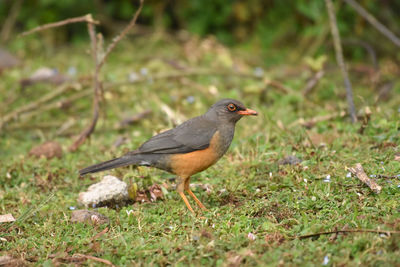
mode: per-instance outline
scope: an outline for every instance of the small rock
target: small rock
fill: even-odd
[[[324,258],[322,266],[323,265],[325,265],[323,266],[328,265],[329,261],[329,257],[327,254]]]
[[[256,237],[253,233],[250,232],[250,234],[249,232],[247,238],[252,241],[253,241],[257,238]]]
[[[109,218],[97,212],[86,210],[76,210],[71,213],[71,222],[82,222],[89,223],[95,225],[97,225],[109,223]]]
[[[260,77],[262,77],[264,73],[264,70],[260,67],[256,67],[253,72],[255,76]]]
[[[22,87],[24,87],[35,84],[40,82],[45,83],[49,83],[59,85],[69,80],[70,78],[62,74],[56,69],[54,69],[46,67],[42,67],[37,70],[29,77],[21,80],[20,83]]]
[[[126,183],[113,176],[108,175],[104,176],[101,182],[91,185],[86,192],[81,192],[79,195],[78,201],[87,207],[95,205],[96,206],[100,206],[108,204],[112,204],[123,203],[123,204],[129,200],[128,187]]]
[[[190,104],[194,103],[195,101],[195,97],[193,96],[188,96],[186,99],[186,101]]]
[[[14,67],[20,64],[20,63],[19,59],[18,59],[7,51],[1,48],[0,49],[0,71],[4,70],[2,69],[10,68]]]
[[[141,68],[140,70],[140,74],[143,76],[147,76],[149,73],[148,69],[146,68]]]
[[[329,175],[327,175],[323,181],[323,182],[327,182],[327,183],[331,182],[330,178],[332,177]]]
[[[139,74],[138,74],[135,72],[130,72],[128,75],[128,81],[130,82],[134,82],[138,80],[140,80],[140,78]]]
[[[32,148],[28,154],[34,156],[38,157],[42,157],[42,156],[48,159],[50,159],[54,157],[61,158],[63,154],[62,148],[60,144],[58,142],[52,141],[47,141],[47,142]]]
[[[303,161],[295,156],[290,155],[278,161],[278,165],[296,165],[301,163]]]
[[[71,66],[69,67],[67,72],[69,76],[74,77],[77,75],[77,68],[75,66]]]

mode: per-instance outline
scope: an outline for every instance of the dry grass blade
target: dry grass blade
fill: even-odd
[[[367,185],[373,191],[378,194],[381,191],[382,187],[380,186],[374,181],[368,177],[360,163],[357,163],[355,166],[347,169],[355,175],[356,175],[358,179]]]
[[[373,233],[390,235],[393,234],[400,234],[400,231],[383,230],[369,229],[347,229],[343,230],[338,230],[321,232],[310,234],[298,236],[296,238],[300,239],[304,239],[308,238],[317,237],[321,235],[325,235],[343,233]]]
[[[90,255],[86,255],[77,253],[72,256],[74,257],[79,257],[88,259],[105,264],[111,266],[116,266],[113,263],[108,260],[96,257]]]

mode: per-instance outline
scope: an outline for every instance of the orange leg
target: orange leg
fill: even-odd
[[[185,179],[178,177],[178,182],[177,187],[176,189],[179,194],[183,200],[187,207],[193,214],[195,213],[188,200],[184,193],[184,191]]]
[[[183,192],[179,192],[180,195],[187,207],[193,214],[195,213],[190,204],[188,200],[184,194]]]
[[[201,202],[194,194],[190,189],[185,190],[189,193],[196,202],[201,209],[203,210],[207,210],[207,209]]]
[[[185,187],[184,185],[185,191],[187,191],[189,194],[195,201],[202,210],[207,210],[207,209],[201,202],[194,194],[190,189],[189,184],[190,186],[190,177],[185,180]]]

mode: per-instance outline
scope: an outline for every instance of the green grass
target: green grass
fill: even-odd
[[[300,240],[292,237],[306,234],[345,228],[400,230],[400,180],[379,178],[377,182],[383,187],[381,194],[374,194],[355,177],[348,177],[346,168],[360,161],[368,175],[400,175],[400,162],[393,159],[399,144],[399,99],[400,87],[397,79],[390,100],[375,102],[376,95],[366,77],[353,78],[355,100],[358,110],[370,105],[372,112],[371,120],[362,135],[358,133],[361,123],[351,124],[347,117],[317,123],[312,129],[289,125],[299,118],[310,118],[346,109],[340,74],[333,69],[329,71],[312,94],[306,99],[299,92],[311,74],[297,63],[291,66],[299,75],[284,75],[288,63],[282,62],[281,66],[266,71],[267,77],[278,80],[295,91],[288,95],[266,86],[261,81],[235,76],[197,76],[166,80],[156,80],[138,84],[111,87],[106,93],[102,116],[92,137],[74,153],[67,152],[67,148],[73,141],[73,136],[90,122],[90,97],[73,102],[69,108],[46,111],[28,121],[10,123],[9,128],[0,134],[0,214],[11,213],[18,219],[13,225],[1,224],[0,253],[22,258],[37,265],[68,262],[67,257],[79,253],[108,260],[117,265],[225,265],[234,264],[256,265],[321,266],[325,258],[330,259],[326,266],[400,266],[400,236],[365,233],[340,234],[335,239],[330,235]],[[192,182],[212,185],[211,194],[199,188],[193,190],[209,209],[202,218],[190,215],[177,193],[170,187],[164,200],[143,204],[137,203],[116,209],[103,207],[96,210],[110,218],[110,225],[95,226],[70,222],[70,207],[80,208],[77,201],[78,194],[100,179],[105,173],[79,178],[76,171],[91,164],[109,159],[135,148],[158,131],[173,126],[158,105],[165,102],[172,110],[189,118],[203,113],[213,102],[224,97],[238,98],[261,115],[257,117],[245,118],[238,123],[234,140],[228,153],[214,166],[192,178]],[[107,82],[124,81],[129,72],[146,68],[150,74],[176,71],[163,59],[170,59],[185,65],[200,68],[228,69],[233,61],[243,69],[252,72],[255,67],[264,65],[257,55],[238,56],[239,52],[213,45],[203,49],[198,43],[188,56],[178,43],[156,40],[138,39],[134,42],[124,41],[112,55],[102,73]],[[56,67],[63,73],[71,66],[78,68],[78,77],[89,74],[92,66],[84,45],[47,52],[37,46],[33,48],[25,47],[25,63],[22,67],[4,72],[0,83],[0,101],[6,102],[15,97],[11,105],[2,105],[0,114],[5,114],[54,89],[54,85],[37,84],[22,91],[17,86],[19,79],[28,75],[41,66]],[[108,172],[145,188],[154,183],[170,183],[172,175],[158,170],[145,168],[122,168]],[[28,156],[29,149],[47,140],[55,140],[64,147],[62,159],[37,159]],[[152,116],[122,130],[114,126],[124,117],[147,109],[152,109]],[[295,155],[304,161],[298,166],[279,166],[277,161],[287,155]],[[67,119],[75,120],[74,125],[61,135],[55,133]],[[130,141],[115,149],[112,145],[119,136],[126,136]],[[97,239],[92,238],[107,226],[110,230]],[[186,100],[188,95],[196,98],[193,104]],[[256,236],[255,241],[248,238],[249,232]],[[323,140],[325,145],[316,144],[318,138]],[[327,174],[331,182],[323,182]],[[91,265],[100,264],[89,259]]]

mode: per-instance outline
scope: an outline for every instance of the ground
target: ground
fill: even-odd
[[[271,51],[271,62],[250,47],[229,49],[217,43],[213,38],[178,41],[166,37],[142,38],[124,40],[110,57],[101,74],[106,83],[100,120],[94,133],[76,152],[67,152],[74,136],[89,123],[91,114],[91,94],[86,95],[59,107],[38,112],[29,117],[11,122],[1,131],[0,148],[0,214],[12,213],[17,220],[14,224],[0,224],[0,255],[7,255],[40,265],[49,266],[56,263],[74,263],[73,255],[82,254],[110,261],[117,266],[130,265],[248,265],[387,266],[400,265],[400,234],[356,233],[323,235],[300,240],[298,236],[332,230],[351,229],[400,230],[400,179],[400,162],[395,160],[399,142],[399,98],[393,97],[400,93],[399,81],[395,81],[391,97],[378,99],[379,85],[367,74],[350,67],[356,106],[359,111],[359,123],[352,124],[348,117],[338,114],[347,111],[344,89],[334,59],[329,57],[325,75],[309,95],[303,96],[302,90],[313,73],[301,59],[290,63],[285,50],[275,53]],[[77,201],[78,194],[103,177],[104,173],[79,178],[78,170],[91,164],[111,159],[137,147],[154,134],[173,126],[173,121],[202,114],[216,100],[225,97],[237,98],[260,113],[259,117],[246,117],[238,123],[234,140],[228,152],[216,165],[193,177],[192,182],[210,187],[209,193],[201,186],[194,186],[193,191],[210,210],[193,217],[172,187],[175,178],[168,173],[143,167],[136,169],[128,167],[106,172],[144,189],[153,184],[164,184],[167,188],[164,199],[148,203],[135,203],[116,208],[104,207],[93,209],[110,218],[110,224],[94,226],[84,223],[71,223],[70,218],[72,210],[82,208]],[[18,81],[41,67],[57,68],[61,74],[75,69],[81,86],[67,92],[57,100],[62,100],[90,88],[91,60],[86,42],[55,49],[45,49],[40,41],[30,47],[18,40],[13,51],[25,60],[22,66],[4,72],[0,81],[1,114],[6,114],[56,89],[57,85],[40,83],[21,89]],[[31,148],[51,139],[62,145],[64,152],[62,158],[38,159],[28,155]],[[383,188],[380,194],[374,193],[346,169],[360,162],[368,175],[372,175]],[[117,127],[122,118],[151,109],[151,114],[131,126]],[[163,74],[186,72],[189,67],[197,69],[200,75],[184,75],[173,78],[162,78]],[[279,165],[279,161],[291,154],[303,161],[295,165]],[[304,127],[299,119],[309,120],[327,115],[333,117]],[[367,105],[372,114],[362,134],[360,130]],[[119,84],[131,77],[143,75],[149,77],[142,82]],[[381,81],[395,77],[393,73],[382,70]],[[112,145],[122,136],[128,141],[117,147]],[[100,264],[96,259],[87,259],[90,265]],[[166,116],[165,105],[174,112]],[[59,129],[70,120],[70,127]],[[108,226],[107,232],[96,236]]]

